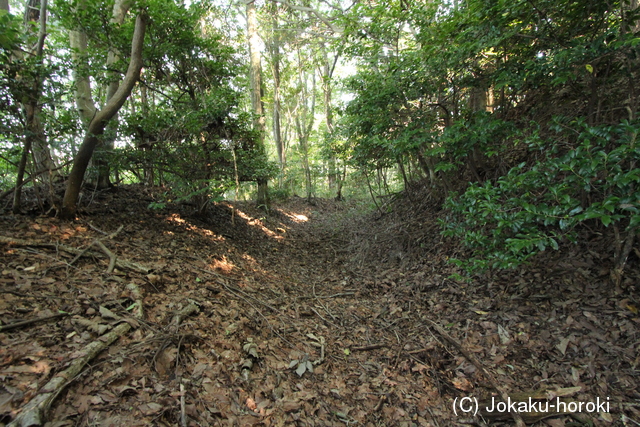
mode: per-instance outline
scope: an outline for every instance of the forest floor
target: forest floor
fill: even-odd
[[[638,258],[633,253],[622,288],[609,285],[609,259],[586,247],[547,254],[531,267],[465,282],[449,279],[456,270],[447,261],[457,247],[441,238],[429,202],[389,201],[383,210],[397,206],[391,214],[365,213],[359,203],[295,199],[276,205],[269,217],[247,202],[215,204],[206,216],[190,215],[188,207],[171,204],[162,210],[149,210],[160,192],[132,185],[111,193],[98,193],[73,223],[45,216],[0,215],[1,245],[0,268],[0,425],[28,412],[28,403],[41,396],[54,398],[46,414],[47,426],[430,426],[485,425],[483,420],[453,408],[464,396],[490,400],[502,391],[540,401],[584,403],[582,414],[573,417],[556,410],[549,414],[521,414],[527,423],[550,426],[640,426],[640,335]],[[510,414],[486,414],[489,425],[514,425]],[[109,253],[118,257],[110,273]],[[96,345],[107,347],[93,358]],[[134,302],[141,298],[143,311]]]

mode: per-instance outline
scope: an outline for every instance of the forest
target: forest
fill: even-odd
[[[640,426],[640,245],[640,148],[636,143],[639,130],[640,10],[637,0],[173,0],[0,0],[0,426],[88,425],[441,426],[449,425]],[[530,403],[497,412],[488,409],[496,401]],[[462,405],[474,401],[475,413]]]

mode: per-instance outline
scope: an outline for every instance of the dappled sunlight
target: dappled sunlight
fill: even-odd
[[[303,223],[309,221],[309,217],[306,215],[293,212],[287,212],[283,210],[280,210],[281,212],[294,222],[299,223]]]
[[[168,216],[167,219],[170,222],[174,222],[178,224],[185,224],[186,222],[185,220],[181,218],[179,214],[172,214]]]
[[[242,211],[232,206],[230,206],[234,211],[236,215],[246,221],[248,225],[258,228],[262,231],[268,236],[279,240],[284,238],[281,236],[264,225],[261,219],[254,218]]]
[[[248,261],[251,263],[257,263],[256,259],[252,256],[246,253],[244,253],[241,257],[243,260]]]
[[[212,270],[221,272],[226,274],[230,274],[234,270],[235,266],[233,263],[228,260],[226,256],[223,256],[219,259],[217,258],[210,262],[208,266]]]
[[[39,374],[48,375],[51,370],[51,365],[48,361],[44,360],[40,360],[32,364],[27,364],[12,366],[8,368],[3,371],[4,373],[21,374]]]
[[[226,239],[222,236],[217,234],[211,230],[197,226],[184,219],[178,214],[172,214],[167,216],[166,220],[171,223],[177,224],[185,227],[185,230],[196,232],[205,236],[213,240],[221,241]],[[171,231],[164,231],[165,234],[173,235],[175,233]]]

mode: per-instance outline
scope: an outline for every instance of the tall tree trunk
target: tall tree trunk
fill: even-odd
[[[322,78],[322,84],[324,99],[325,119],[329,140],[332,136],[334,131],[333,119],[332,96],[332,78],[339,56],[340,56],[338,52],[331,61],[323,44],[321,48],[323,56],[323,60],[321,72]],[[341,175],[337,168],[336,161],[336,157],[334,153],[330,152],[328,163],[329,172],[328,173],[328,183],[330,189],[334,189],[341,177]]]
[[[299,49],[298,51],[299,64],[298,75],[299,85],[301,89],[299,102],[302,106],[295,118],[296,129],[302,154],[303,166],[305,177],[305,184],[307,200],[311,200],[313,186],[309,158],[309,149],[308,142],[313,128],[315,116],[316,92],[316,74],[312,70],[312,85],[311,94],[308,93],[307,86],[307,77],[303,78],[303,66]],[[311,106],[307,106],[307,100],[311,97]]]
[[[343,199],[342,191],[344,182],[345,182],[347,169],[346,163],[342,164],[342,169],[340,178],[337,182],[337,186],[336,195],[335,199],[338,201],[342,201]]]
[[[280,42],[278,8],[278,3],[274,1],[270,4],[273,9],[271,14],[272,18],[272,34],[269,48],[271,56],[273,78],[274,82],[274,92],[272,120],[273,122],[273,133],[278,159],[280,170],[280,174],[278,180],[278,186],[282,189],[284,176],[286,165],[286,160],[283,140],[282,137],[280,113],[281,111],[280,87],[281,83],[280,72],[280,63],[281,59],[280,48]]]
[[[40,101],[43,79],[40,68],[42,62],[44,42],[46,37],[47,0],[28,0],[24,18],[26,31],[31,32],[31,22],[38,22],[38,40],[34,50],[26,53],[35,57],[38,65],[36,72],[31,81],[24,81],[24,86],[30,86],[30,90],[21,103],[25,118],[25,139],[21,158],[18,169],[12,209],[14,213],[19,212],[21,205],[21,196],[25,173],[29,155],[33,151],[36,162],[35,169],[52,171],[56,169],[50,153],[41,119],[42,107]],[[24,53],[20,52],[17,56],[22,57]],[[8,3],[5,10],[9,10]]]
[[[137,147],[137,149],[143,151],[143,176],[142,180],[144,184],[151,187],[155,185],[155,173],[153,161],[151,161],[153,146],[149,136],[145,132],[141,132]],[[147,94],[147,87],[143,84],[139,86],[140,92],[141,110],[143,117],[147,115],[149,110],[149,100]],[[132,101],[132,107],[134,104]],[[159,185],[163,185],[160,182]]]
[[[259,48],[260,42],[258,32],[257,13],[255,4],[255,0],[251,0],[246,2],[247,24],[247,30],[250,58],[250,74],[252,107],[255,114],[254,125],[254,129],[258,131],[259,135],[256,147],[259,156],[266,162],[266,152],[264,144],[264,137],[266,128],[266,124],[262,99],[262,88],[261,61]],[[269,211],[270,205],[268,190],[268,179],[264,176],[258,176],[256,180],[257,182],[257,198],[256,202],[258,206],[262,206]]]
[[[107,123],[120,109],[130,94],[139,77],[142,66],[142,53],[147,16],[142,12],[137,16],[132,41],[131,53],[129,65],[125,76],[117,91],[101,110],[96,113],[89,125],[82,143],[74,159],[74,163],[68,180],[60,216],[64,219],[70,219],[75,216],[77,209],[77,203],[83,178],[92,155],[99,142]]]
[[[33,140],[32,151],[35,163],[35,170],[49,170],[50,179],[62,178],[62,176],[51,156],[51,152],[46,137],[43,124],[41,120],[42,106],[39,101],[43,77],[39,76],[36,93],[33,95],[38,97],[33,99],[33,109],[34,107],[33,121],[30,125],[29,129],[35,136]],[[42,62],[44,43],[46,36],[46,25],[48,6],[47,0],[29,0],[27,9],[25,12],[25,21],[38,22],[38,41],[34,53],[38,60],[40,64]]]
[[[105,134],[98,146],[98,150],[101,151],[100,155],[95,157],[95,165],[98,171],[97,188],[102,189],[111,187],[110,176],[110,167],[108,162],[104,158],[104,154],[113,150],[118,128],[118,115],[117,112],[107,125]],[[116,62],[120,61],[120,54],[112,47],[108,53],[106,64],[107,73],[107,77],[110,81],[106,89],[106,103],[110,100],[117,91],[119,84],[119,77],[116,72],[112,71]],[[125,16],[128,11],[131,4],[131,0],[116,0],[113,7],[111,22],[120,26],[124,23]]]
[[[303,123],[302,124],[299,115],[295,117],[296,126],[302,158],[303,169],[305,178],[305,183],[306,199],[311,202],[312,192],[312,184],[310,168],[309,157],[309,153],[308,140],[309,136]]]

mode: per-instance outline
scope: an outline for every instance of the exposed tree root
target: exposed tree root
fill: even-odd
[[[452,337],[438,324],[428,319],[426,319],[437,332],[441,336],[461,353],[479,370],[491,385],[499,394],[505,403],[510,399],[509,395],[505,389],[499,385],[496,379],[484,366],[478,359],[469,352],[456,340]],[[511,412],[510,414],[518,427],[525,427],[525,422],[522,417],[518,412]]]
[[[73,360],[67,369],[56,374],[39,392],[31,401],[24,406],[19,414],[8,426],[13,427],[25,427],[40,426],[44,424],[46,414],[51,404],[64,388],[69,384],[81,373],[84,366],[118,339],[128,333],[132,328],[131,323],[123,322],[115,327],[113,330],[101,336],[96,340],[86,346],[83,350],[83,355]],[[128,286],[133,295],[140,297],[139,290],[132,284]],[[139,315],[143,312],[140,310],[135,314]]]
[[[89,248],[101,241],[97,240],[88,247],[84,249],[80,249],[66,245],[55,243],[42,242],[12,238],[13,237],[0,236],[0,243],[5,243],[11,245],[19,246],[42,247],[51,248],[73,254],[78,256],[71,262],[74,262],[79,257],[92,255],[93,256],[99,255],[99,253],[94,251],[89,251]],[[145,274],[149,273],[150,269],[136,263],[116,258],[107,248],[102,245],[101,249],[110,259],[109,269],[112,271],[111,265]]]
[[[125,322],[119,325],[110,332],[103,335],[97,340],[91,343],[84,348],[84,355],[75,359],[67,369],[57,374],[40,390],[39,394],[23,407],[21,413],[7,426],[12,427],[27,427],[44,425],[45,415],[52,402],[63,389],[79,375],[86,364],[119,338],[128,333],[132,328],[130,324]]]
[[[66,316],[70,313],[59,313],[54,315],[21,321],[5,325],[0,325],[0,332],[1,332],[33,324],[38,322]]]

